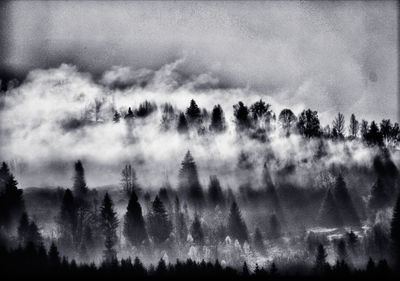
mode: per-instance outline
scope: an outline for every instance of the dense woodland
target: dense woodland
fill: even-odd
[[[91,187],[85,176],[85,162],[76,159],[71,187],[21,189],[6,158],[0,168],[0,264],[11,274],[22,274],[18,270],[23,266],[25,274],[61,274],[66,277],[76,275],[160,277],[169,276],[182,277],[189,274],[198,276],[219,275],[237,277],[332,276],[388,276],[394,274],[400,266],[400,176],[397,162],[400,139],[400,125],[384,119],[380,122],[360,120],[353,114],[346,123],[344,114],[338,113],[332,124],[324,127],[320,124],[317,111],[304,110],[297,116],[288,108],[276,115],[270,105],[261,100],[249,106],[239,102],[233,106],[233,128],[229,128],[222,106],[216,105],[210,110],[200,108],[192,99],[188,108],[182,111],[170,104],[159,105],[148,101],[124,111],[114,109],[108,117],[99,118],[101,103],[93,108],[93,119],[72,119],[61,125],[69,130],[104,122],[116,124],[124,122],[128,128],[133,128],[136,122],[159,112],[161,117],[158,124],[160,132],[175,131],[184,139],[214,137],[231,129],[241,141],[253,140],[265,146],[262,167],[256,167],[246,150],[239,153],[235,165],[238,173],[246,175],[256,168],[260,169],[260,187],[250,182],[226,187],[217,172],[208,176],[208,183],[200,179],[196,156],[190,150],[181,152],[184,156],[175,174],[167,175],[178,179],[176,187],[166,179],[165,183],[157,188],[149,188],[138,180],[142,177],[132,163],[121,163],[120,184],[106,188]],[[279,170],[271,168],[275,153],[268,149],[271,135],[287,138],[299,136],[303,144],[314,143],[312,157],[304,158],[301,163],[286,162]],[[347,157],[353,157],[350,147],[357,146],[372,154],[373,161],[367,165],[343,165],[325,162],[332,144],[342,148]],[[324,171],[316,178],[312,178],[313,185],[307,186],[290,178],[307,177],[308,169],[303,175],[297,172],[297,167],[306,163],[313,167],[324,166]]]

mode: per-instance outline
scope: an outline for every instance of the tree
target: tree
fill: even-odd
[[[178,119],[177,131],[181,134],[184,134],[188,132],[188,123],[184,114],[185,113],[180,113]]]
[[[348,255],[346,247],[346,243],[345,243],[344,239],[340,239],[337,245],[337,251],[338,259],[341,261],[347,261]]]
[[[338,207],[341,213],[341,217],[342,217],[346,225],[359,226],[360,224],[360,220],[349,193],[344,180],[341,174],[336,178],[336,182],[333,190],[333,194]]]
[[[203,191],[198,178],[197,166],[189,150],[187,152],[181,164],[181,168],[179,172],[179,186],[182,191],[187,194],[190,201],[197,207],[201,207],[203,203],[204,199]]]
[[[23,190],[17,187],[18,183],[10,172],[6,179],[3,192],[1,192],[0,197],[0,228],[3,226],[5,230],[10,230],[14,229],[17,225],[20,218],[22,214],[25,210],[25,205],[23,197]]]
[[[240,243],[244,243],[244,242],[249,240],[248,237],[248,232],[247,227],[243,219],[239,208],[236,202],[234,201],[231,206],[229,215],[228,219],[228,223],[227,227],[229,235],[234,239],[237,239]]]
[[[25,246],[29,240],[29,221],[28,216],[26,212],[23,212],[19,222],[18,231],[18,239],[19,243],[23,246]]]
[[[59,217],[58,222],[60,229],[60,234],[62,242],[64,243],[66,247],[71,247],[76,241],[77,221],[78,223],[77,211],[77,207],[75,202],[74,197],[70,189],[66,189],[64,193],[61,205]]]
[[[224,113],[220,105],[219,104],[215,106],[214,106],[211,117],[211,123],[209,128],[211,132],[219,133],[224,132],[226,129],[226,125],[225,120]]]
[[[382,135],[382,136],[386,143],[388,143],[391,139],[393,127],[391,122],[390,119],[383,119],[381,123],[380,124],[380,131]]]
[[[298,119],[297,128],[300,134],[308,138],[321,136],[320,126],[320,122],[319,120],[317,111],[313,111],[310,109],[306,110],[303,110]]]
[[[203,245],[204,243],[204,236],[200,220],[198,215],[196,213],[194,219],[194,220],[191,226],[191,227],[190,231],[194,242],[199,245]]]
[[[339,112],[337,116],[333,121],[332,127],[336,132],[338,137],[342,139],[344,136],[345,122],[344,115]]]
[[[121,114],[117,112],[119,111],[115,111],[114,115],[113,116],[113,122],[117,123],[120,122],[121,115],[119,115]]]
[[[366,142],[370,145],[379,145],[379,146],[383,145],[383,138],[381,132],[380,132],[378,127],[375,122],[376,121],[372,121],[368,132],[365,137]]]
[[[4,189],[6,184],[11,176],[12,175],[6,162],[2,162],[2,164],[0,170],[0,191],[1,193]]]
[[[134,114],[130,106],[128,109],[128,111],[124,118],[127,119],[132,119],[134,118]]]
[[[354,114],[352,114],[350,118],[349,133],[351,138],[355,139],[355,137],[356,139],[358,134],[359,128],[359,123]]]
[[[246,129],[250,128],[249,110],[248,110],[247,106],[244,105],[243,102],[239,101],[239,103],[233,106],[234,110],[234,115],[235,119],[236,127],[238,131],[242,131]]]
[[[110,263],[117,259],[117,254],[115,249],[115,246],[117,242],[117,235],[116,231],[118,227],[119,222],[118,221],[116,212],[114,210],[112,200],[107,192],[104,197],[102,206],[101,207],[101,227],[105,241],[104,259],[106,263]]]
[[[329,265],[326,260],[327,255],[325,249],[322,244],[319,244],[317,251],[315,263],[315,268],[316,273],[321,274],[326,273],[328,268],[329,268]]]
[[[190,101],[190,105],[187,109],[186,112],[186,116],[189,123],[190,124],[194,125],[195,124],[199,124],[201,121],[201,111],[194,100],[193,99]]]
[[[395,205],[393,211],[392,219],[391,224],[391,237],[392,247],[391,247],[393,255],[395,266],[394,268],[400,269],[400,196],[399,194]]]
[[[367,121],[366,120],[362,120],[360,128],[361,137],[363,141],[367,142],[369,127],[369,125]]]
[[[256,122],[261,122],[263,121],[267,123],[267,126],[273,117],[273,113],[271,109],[271,105],[266,103],[260,99],[261,100],[256,102],[250,107],[250,111],[252,114],[253,120]]]
[[[138,189],[137,180],[135,169],[129,164],[126,164],[124,168],[121,173],[121,181],[122,187],[124,191],[127,196],[130,196],[133,191],[136,190],[137,193]]]
[[[388,193],[385,186],[382,178],[378,176],[377,180],[374,184],[371,189],[369,200],[369,207],[374,210],[380,209],[385,207],[388,206],[389,202],[391,201],[391,197]]]
[[[254,243],[255,249],[261,253],[263,253],[265,252],[265,248],[262,234],[259,228],[256,228],[255,230],[254,239]]]
[[[297,121],[297,117],[294,114],[290,109],[283,109],[280,113],[278,118],[279,122],[280,123],[282,128],[285,132],[286,136],[289,136],[291,132]]]
[[[86,195],[88,191],[88,189],[86,183],[84,169],[81,161],[79,160],[75,163],[74,167],[75,171],[73,186],[73,189],[75,194],[78,198],[82,198],[82,196]]]
[[[210,180],[208,188],[208,195],[209,201],[212,207],[214,208],[218,205],[222,207],[224,206],[225,202],[224,196],[222,190],[220,183],[217,177],[218,176],[213,175],[215,176],[210,176]]]
[[[52,242],[48,253],[49,261],[49,262],[52,267],[56,267],[60,265],[61,261],[58,249],[54,242]]]
[[[129,202],[127,207],[127,211],[125,216],[124,229],[124,234],[126,238],[131,244],[135,246],[139,246],[142,242],[147,240],[147,233],[141,207],[134,189],[131,194]]]
[[[343,225],[343,223],[341,215],[338,209],[337,205],[330,189],[327,190],[327,191],[324,199],[321,206],[318,217],[318,222],[321,226],[330,227],[339,227]]]
[[[170,236],[172,229],[172,225],[169,218],[166,210],[161,200],[156,196],[152,204],[152,211],[149,215],[149,233],[152,238],[156,244],[160,244],[164,242]]]

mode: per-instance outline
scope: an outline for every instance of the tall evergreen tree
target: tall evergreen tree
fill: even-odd
[[[26,244],[29,240],[29,220],[28,216],[26,212],[23,212],[23,213],[20,219],[18,229],[18,239],[19,243],[23,246],[27,245]]]
[[[204,235],[199,217],[196,213],[194,219],[194,220],[191,226],[191,227],[190,231],[194,242],[199,245],[203,245],[204,243]]]
[[[3,192],[0,195],[0,228],[4,226],[4,229],[8,231],[14,229],[14,227],[17,227],[18,222],[22,214],[25,210],[25,205],[23,197],[23,190],[17,187],[18,183],[15,179],[13,175],[10,173],[6,180]]]
[[[224,207],[225,201],[224,195],[218,178],[214,175],[215,176],[210,176],[210,180],[208,188],[208,196],[210,204],[214,209],[217,205]]]
[[[172,225],[166,210],[161,200],[156,196],[153,202],[152,207],[152,211],[149,215],[149,233],[153,240],[156,244],[160,244],[169,238],[172,230]]]
[[[73,189],[75,194],[78,198],[82,198],[88,191],[88,189],[86,183],[84,169],[81,161],[79,159],[74,165],[75,172],[73,185]]]
[[[181,168],[179,172],[179,186],[182,191],[187,194],[188,198],[196,207],[200,207],[203,205],[204,199],[203,191],[199,181],[196,163],[195,162],[189,150],[186,154],[184,159],[181,164]]]
[[[113,203],[108,193],[106,193],[104,197],[103,203],[101,207],[101,226],[105,242],[104,258],[106,263],[110,263],[117,259],[117,254],[115,248],[116,243],[117,245],[117,235],[116,231],[118,227],[119,222],[118,221],[117,215],[113,207]]]
[[[5,187],[6,184],[11,176],[11,173],[8,166],[6,162],[2,162],[2,164],[0,168],[0,193],[4,191]]]
[[[61,240],[63,244],[67,247],[71,247],[76,242],[77,226],[78,223],[77,208],[73,195],[70,189],[66,189],[64,193],[62,201],[59,215],[58,222],[60,228]]]
[[[190,124],[194,125],[195,124],[199,124],[201,121],[201,111],[195,101],[192,99],[190,102],[190,106],[187,108],[186,112],[186,116],[189,123]]]
[[[391,237],[392,247],[391,247],[393,255],[395,266],[396,269],[400,270],[400,196],[399,194],[395,205],[393,211],[392,219],[391,224]]]
[[[130,199],[127,207],[127,211],[125,216],[124,229],[124,234],[126,238],[131,244],[135,246],[139,246],[143,242],[147,240],[147,233],[140,203],[138,201],[135,191],[132,191]]]
[[[226,126],[224,114],[222,109],[220,105],[219,104],[215,106],[214,106],[211,117],[210,131],[217,133],[220,133],[225,131],[226,130]]]
[[[326,273],[328,268],[329,268],[329,265],[326,260],[327,256],[325,249],[322,244],[319,244],[317,251],[315,263],[315,268],[316,273],[321,274]]]
[[[343,217],[343,221],[346,225],[359,226],[360,224],[360,220],[349,193],[342,175],[341,174],[337,177],[333,192],[334,197],[341,214],[342,219]]]
[[[241,212],[236,202],[234,201],[231,206],[229,215],[228,220],[228,224],[227,226],[229,235],[234,239],[237,239],[240,243],[244,243],[245,241],[249,241],[248,236],[248,232],[247,227],[242,217]]]
[[[327,191],[324,199],[321,206],[318,217],[318,221],[319,225],[326,227],[339,227],[343,226],[343,223],[341,215],[338,209],[337,205],[330,189],[327,190]]]
[[[372,121],[367,134],[366,133],[365,140],[366,140],[368,144],[373,145],[379,145],[379,146],[383,145],[383,138],[382,134],[379,129],[375,122],[376,121]]]
[[[354,114],[352,114],[350,118],[349,133],[351,138],[355,139],[357,137],[359,129],[359,123]]]
[[[180,113],[178,119],[177,129],[178,133],[183,134],[187,133],[189,129],[188,127],[188,123],[186,118],[184,114],[185,113]]]
[[[59,266],[61,262],[60,255],[57,247],[54,242],[52,242],[48,253],[49,262],[50,266],[55,267]]]

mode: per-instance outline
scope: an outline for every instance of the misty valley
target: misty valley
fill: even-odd
[[[345,277],[392,276],[400,266],[400,125],[387,119],[368,122],[353,114],[347,117],[338,112],[322,121],[314,109],[290,109],[245,89],[223,88],[210,76],[187,77],[178,72],[174,63],[155,71],[146,70],[136,71],[114,68],[97,80],[67,64],[58,68],[32,71],[22,83],[16,83],[1,93],[0,216],[0,263],[7,274],[69,277],[78,276],[160,277],[211,276],[269,278],[305,276]]]

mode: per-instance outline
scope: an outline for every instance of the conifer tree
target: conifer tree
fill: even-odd
[[[106,263],[110,263],[116,260],[117,256],[115,246],[117,243],[117,235],[116,230],[118,226],[119,222],[118,223],[117,215],[113,207],[113,203],[108,193],[106,193],[101,208],[101,226],[105,242],[104,258]]]
[[[231,238],[236,239],[241,243],[245,243],[244,242],[249,240],[248,237],[248,232],[247,227],[243,219],[239,208],[236,202],[234,201],[231,206],[229,215],[227,229],[228,227],[228,232]]]
[[[195,162],[189,150],[186,154],[184,159],[181,164],[181,168],[179,172],[179,186],[182,191],[186,194],[188,198],[196,207],[200,207],[203,205],[204,199],[203,191],[199,181],[196,163]]]
[[[59,217],[58,222],[60,229],[61,239],[66,247],[71,247],[76,242],[77,224],[78,223],[77,208],[73,195],[70,189],[66,189],[62,200]]]
[[[394,261],[396,267],[394,268],[400,269],[400,196],[399,194],[395,205],[393,211],[392,219],[391,224],[391,237],[392,247],[391,247],[393,255]]]
[[[203,245],[204,243],[204,235],[201,224],[200,220],[197,214],[195,214],[194,220],[191,226],[191,227],[190,231],[194,242],[199,245]]]
[[[49,251],[48,256],[50,265],[54,267],[56,267],[60,265],[61,261],[58,249],[54,242],[52,242]]]
[[[220,105],[219,104],[215,106],[214,106],[211,117],[210,131],[217,133],[220,133],[225,131],[226,129],[225,119],[223,111]]]
[[[187,133],[189,129],[188,127],[188,123],[186,118],[184,114],[185,113],[180,113],[178,119],[177,129],[178,133],[182,134],[186,134]]]
[[[147,240],[147,233],[140,203],[138,201],[135,191],[132,191],[130,199],[127,207],[127,211],[125,217],[124,230],[124,234],[126,238],[131,244],[135,246],[139,246],[142,242]]]
[[[18,222],[22,214],[25,210],[25,205],[23,197],[23,190],[17,187],[18,183],[15,179],[11,172],[7,177],[3,191],[0,195],[0,228],[4,226],[4,229],[8,231],[14,229],[14,227],[17,227]]]
[[[29,240],[29,221],[28,216],[26,212],[23,212],[20,219],[18,229],[18,240],[20,244],[20,245],[25,246],[26,244]]]
[[[315,269],[316,273],[321,274],[326,273],[328,268],[329,268],[329,265],[326,260],[327,256],[325,249],[322,244],[319,244],[317,251],[315,263]]]
[[[208,188],[208,196],[210,205],[214,208],[218,205],[222,207],[224,207],[225,201],[221,186],[218,178],[214,175],[215,176],[210,176],[210,180]]]
[[[2,164],[0,170],[0,192],[4,191],[5,186],[9,179],[11,175],[9,168],[6,162],[2,162]]]
[[[190,106],[188,107],[186,111],[186,115],[187,119],[190,124],[199,124],[201,121],[201,111],[194,100],[192,99],[190,102]]]
[[[318,221],[319,225],[327,227],[341,227],[343,224],[342,218],[334,198],[330,189],[327,190],[327,191],[324,199],[321,206],[318,217]]]
[[[166,210],[161,200],[156,196],[153,202],[152,207],[152,211],[149,215],[149,233],[152,238],[156,244],[160,244],[169,238],[172,230],[172,225],[169,218]]]
[[[342,175],[340,173],[336,180],[336,182],[333,190],[333,194],[338,207],[341,213],[341,217],[343,218],[343,222],[347,225],[356,226],[360,226],[360,220],[349,193]]]
[[[75,171],[73,186],[73,190],[75,194],[78,198],[82,198],[86,193],[87,195],[88,189],[86,183],[84,169],[81,161],[79,160],[75,163],[74,167]]]
[[[350,118],[350,122],[349,129],[350,137],[353,139],[357,138],[358,133],[359,129],[359,123],[354,114],[352,114]]]

